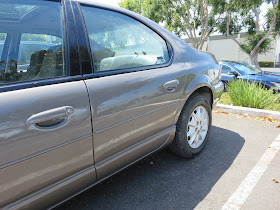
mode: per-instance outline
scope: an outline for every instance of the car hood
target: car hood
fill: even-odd
[[[276,72],[264,71],[263,70],[262,74],[267,75],[277,76],[280,77],[280,73]]]
[[[245,75],[240,78],[242,78],[250,80],[260,81],[267,82],[275,82],[280,83],[280,75],[279,73],[269,72],[263,72],[263,73],[255,75]]]

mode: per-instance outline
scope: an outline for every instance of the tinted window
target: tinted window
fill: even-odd
[[[169,56],[166,42],[156,33],[141,23],[130,17],[115,12],[89,7],[82,7],[83,12],[89,36],[92,53],[93,55],[95,71],[105,71],[119,69],[138,67],[167,63],[169,60]]]
[[[58,77],[66,75],[65,70],[64,53],[62,20],[61,9],[61,5],[59,2],[39,1],[28,1],[15,0],[11,1],[0,1],[0,31],[9,35],[9,43],[4,45],[0,35],[0,44],[3,52],[1,57],[0,76],[0,85],[8,83],[18,82],[43,79]]]
[[[0,57],[1,59],[3,49],[5,42],[7,34],[5,33],[0,33]]]
[[[235,71],[229,67],[225,65],[222,65],[222,73],[224,74],[228,74],[228,72],[230,72]]]
[[[255,68],[248,65],[244,65],[235,63],[231,64],[237,69],[239,69],[237,70],[243,74],[256,74],[261,73],[261,71]]]

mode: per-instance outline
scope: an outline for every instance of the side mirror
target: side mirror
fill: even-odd
[[[236,78],[238,75],[238,73],[234,71],[230,71],[229,73],[228,71],[228,75],[234,75]]]

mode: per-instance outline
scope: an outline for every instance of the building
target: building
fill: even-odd
[[[229,60],[242,61],[246,61],[251,64],[249,56],[241,50],[239,46],[231,39],[226,36],[222,35],[213,35],[215,36],[210,36],[203,46],[203,50],[206,51],[210,52],[215,55],[216,59],[219,60]],[[272,49],[268,52],[264,54],[259,54],[258,61],[269,61],[274,62],[276,66],[280,64],[280,38],[279,36],[274,40],[272,42]],[[232,35],[240,42],[244,41],[246,34],[242,33],[240,34]],[[190,40],[188,39],[183,39],[186,43],[190,44]]]

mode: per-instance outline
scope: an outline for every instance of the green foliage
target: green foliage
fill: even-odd
[[[265,31],[264,33],[258,34],[248,34],[245,39],[245,41],[241,44],[242,50],[249,54],[251,53],[251,52],[262,38],[266,35]],[[269,39],[264,40],[262,44],[260,46],[258,50],[258,53],[263,54],[261,53],[265,53],[272,49],[271,47],[272,39],[268,38]]]
[[[239,24],[239,20],[240,22],[238,15],[232,15],[232,16],[229,27],[229,33],[232,34],[236,34],[242,31],[242,29],[243,29],[241,24]],[[222,18],[217,26],[218,31],[224,35],[227,35],[227,18]]]
[[[220,99],[219,102],[220,104],[231,105],[232,105],[231,99],[230,98],[227,92],[223,93],[223,94]]]
[[[122,7],[130,10],[140,14],[158,23],[164,24],[167,29],[179,36],[190,34],[190,33],[195,34],[195,30],[198,34],[202,34],[202,30],[211,30],[212,24],[217,22],[217,18],[216,16],[219,10],[217,9],[218,5],[222,8],[220,5],[225,0],[211,0],[207,1],[203,0],[201,2],[203,5],[208,4],[207,11],[203,10],[202,12],[203,7],[198,1],[194,0],[185,1],[177,0],[123,0],[118,4]],[[205,24],[207,18],[209,22],[207,26]],[[187,30],[191,28],[191,32]],[[202,27],[203,23],[205,28]],[[210,12],[207,15],[206,12]]]
[[[276,22],[274,27],[274,31],[275,31],[279,32],[280,30],[280,4],[278,1],[278,4],[276,8]],[[266,18],[266,22],[268,23],[266,27],[268,29],[270,26],[270,22],[273,16],[273,10],[270,8],[267,13],[265,17]]]
[[[274,103],[269,104],[266,108],[266,109],[274,111],[280,111],[280,94],[278,93],[279,94],[275,94],[275,99],[276,99]]]
[[[274,62],[270,61],[260,61],[258,62],[260,66],[261,67],[274,67]]]
[[[7,34],[5,33],[0,33],[0,40],[3,41],[6,39]]]
[[[120,7],[125,8],[129,10],[133,11],[146,17],[158,23],[161,21],[162,21],[162,16],[160,12],[163,9],[164,5],[163,6],[164,2],[161,0],[121,0],[121,1],[119,4]]]
[[[270,105],[279,102],[279,96],[275,94],[274,94],[272,89],[267,90],[261,83],[253,83],[246,80],[236,80],[231,82],[227,85],[226,89],[228,92],[229,97],[232,102],[233,105],[253,108],[264,109]]]
[[[247,28],[247,33],[250,35],[254,35],[256,32],[256,23],[254,17],[254,15],[250,13],[246,16],[245,17],[242,22],[242,26]]]
[[[41,34],[30,34],[24,33],[26,34],[22,34],[21,39],[21,41],[36,41],[47,42],[47,35]]]
[[[278,111],[280,111],[280,94],[275,94],[275,102],[270,104],[264,108],[267,110]],[[228,92],[224,93],[221,97],[219,101],[220,104],[231,105],[232,105],[232,102],[230,98],[228,93],[226,93]]]
[[[227,0],[221,13],[223,17],[220,22],[218,29],[222,34],[227,35],[237,43],[244,52],[248,54],[252,63],[258,68],[260,68],[257,61],[258,59],[258,54],[262,54],[268,52],[271,48],[271,32],[270,28],[273,17],[273,9],[269,10],[266,16],[267,21],[261,23],[262,12],[260,8],[263,3],[265,3],[270,7],[275,6],[273,5],[278,4],[278,9],[276,21],[277,26],[274,27],[274,31],[275,30],[280,27],[280,11],[279,0],[248,0],[244,1],[236,0]],[[246,40],[242,43],[230,35],[241,32],[246,32]],[[267,37],[264,39],[262,38]]]

